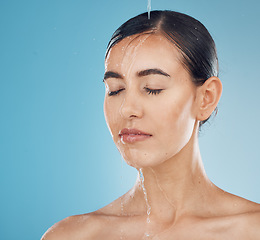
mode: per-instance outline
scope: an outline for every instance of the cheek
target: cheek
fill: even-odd
[[[165,104],[160,107],[161,117],[156,119],[158,125],[161,126],[162,134],[161,136],[166,139],[169,144],[173,144],[179,148],[177,145],[181,146],[187,142],[191,136],[193,129],[195,121],[192,112],[193,103],[192,99],[185,99],[182,101],[172,101]]]
[[[107,125],[109,125],[109,121],[110,117],[109,115],[110,111],[109,106],[107,103],[106,97],[105,96],[104,105],[103,103],[104,114]]]
[[[109,129],[112,135],[112,137],[116,136],[118,131],[119,124],[119,110],[120,106],[115,102],[108,99],[107,98],[109,97],[105,97],[104,104],[104,113],[106,122]]]

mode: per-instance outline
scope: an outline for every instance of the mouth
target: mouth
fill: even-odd
[[[137,129],[135,129],[123,128],[119,133],[120,138],[123,143],[133,143],[139,141],[143,141],[151,137],[152,135],[150,134]]]

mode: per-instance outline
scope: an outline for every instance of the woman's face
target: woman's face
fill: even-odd
[[[190,76],[181,63],[181,55],[174,45],[161,35],[149,34],[144,34],[137,36],[132,36],[124,39],[111,48],[105,62],[105,73],[104,80],[106,87],[106,91],[104,103],[104,111],[106,120],[114,141],[116,145],[126,162],[130,165],[137,168],[155,166],[172,158],[184,148],[191,138],[194,128],[196,120],[196,88],[192,82]]]

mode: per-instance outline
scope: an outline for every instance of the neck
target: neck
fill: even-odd
[[[188,212],[196,214],[197,210],[201,210],[201,206],[209,201],[212,196],[212,185],[205,173],[200,154],[198,142],[197,132],[195,132],[189,142],[178,154],[164,162],[163,164],[155,167],[149,167],[141,169],[141,174],[139,173],[135,187],[135,195],[140,197],[138,199],[142,199],[145,213],[150,210],[150,217],[161,221],[170,222],[176,221],[177,218]]]

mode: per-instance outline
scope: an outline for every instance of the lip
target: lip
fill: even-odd
[[[151,137],[152,135],[150,134],[137,129],[123,128],[119,133],[120,138],[123,143],[133,143],[139,141],[143,141]]]

